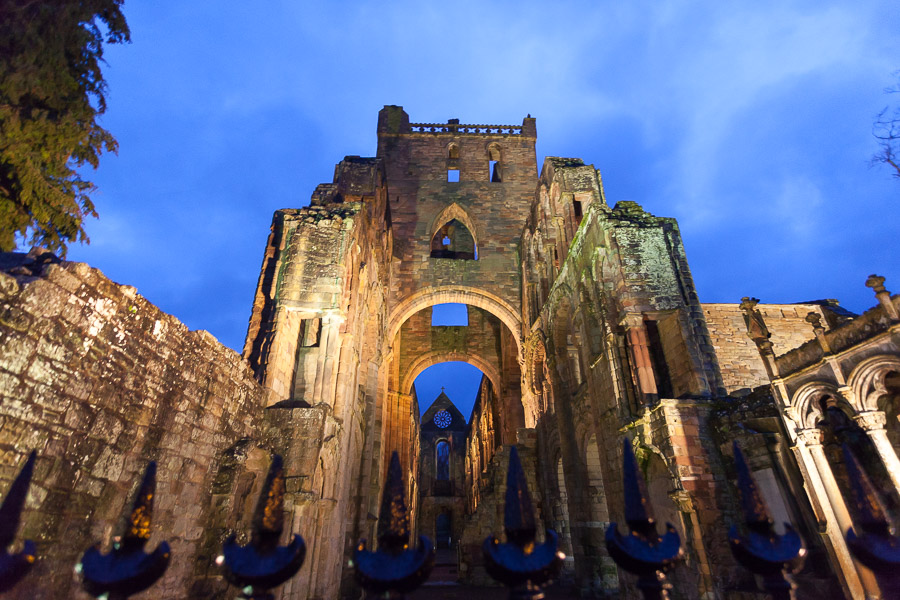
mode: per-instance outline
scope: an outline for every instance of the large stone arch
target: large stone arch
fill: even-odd
[[[426,369],[436,364],[452,361],[464,362],[478,368],[492,383],[495,393],[499,393],[501,379],[499,370],[491,361],[477,354],[451,351],[433,351],[421,356],[409,366],[404,375],[400,385],[400,391],[405,394],[411,394],[415,378]]]
[[[424,288],[405,298],[392,309],[388,321],[388,339],[393,341],[403,323],[412,315],[421,310],[436,304],[449,303],[456,303],[472,305],[487,311],[495,316],[509,328],[516,343],[518,360],[522,360],[521,320],[515,309],[507,302],[501,298],[491,293],[475,287],[455,285],[443,285]]]
[[[893,355],[877,355],[864,360],[854,367],[848,378],[848,386],[852,389],[857,411],[873,411],[880,410],[879,403],[882,397],[889,393],[885,384],[885,377],[892,372],[900,372],[900,357]]]

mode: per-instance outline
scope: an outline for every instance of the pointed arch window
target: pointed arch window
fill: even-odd
[[[477,251],[474,237],[467,227],[459,219],[452,219],[446,223],[435,232],[431,242],[431,258],[443,258],[477,260]]]
[[[436,479],[439,481],[449,481],[450,477],[450,468],[449,464],[450,454],[450,447],[447,441],[442,440],[437,443],[435,453],[436,451]]]

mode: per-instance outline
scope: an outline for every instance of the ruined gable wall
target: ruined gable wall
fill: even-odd
[[[203,331],[191,331],[175,318],[162,312],[130,287],[116,284],[85,264],[65,262],[0,274],[0,486],[5,491],[30,449],[38,450],[37,465],[19,536],[37,541],[39,560],[33,571],[9,598],[87,598],[73,577],[73,568],[84,549],[99,540],[108,544],[112,535],[119,534],[120,516],[148,461],[157,460],[159,467],[151,549],[162,539],[168,539],[175,557],[162,581],[154,589],[160,597],[187,598],[193,578],[205,574],[217,549],[207,547],[210,522],[227,525],[229,520],[213,513],[209,495],[225,451],[244,439],[252,439],[251,447],[266,444],[258,438],[265,395],[241,357]]]

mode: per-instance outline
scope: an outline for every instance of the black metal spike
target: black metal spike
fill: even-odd
[[[536,546],[536,525],[533,505],[516,447],[512,446],[510,451],[505,502],[504,521],[507,543],[502,543],[493,534],[487,537],[483,545],[486,571],[495,579],[510,588],[510,598],[525,600],[539,600],[545,597],[541,589],[557,576],[566,556],[558,551],[558,536],[553,530],[546,530],[544,543]]]
[[[106,555],[102,554],[99,543],[85,551],[77,568],[82,573],[82,584],[86,591],[96,597],[108,593],[110,598],[126,598],[150,587],[163,575],[168,566],[170,558],[169,545],[164,541],[149,555],[142,550],[149,539],[152,522],[152,513],[156,484],[156,462],[149,462],[135,500],[123,536],[114,541],[112,550]]]
[[[426,536],[419,536],[418,545],[413,549],[409,548],[409,518],[405,501],[405,486],[398,453],[393,451],[383,492],[379,516],[378,533],[379,549],[373,552],[366,549],[366,540],[360,540],[353,559],[356,580],[366,591],[384,598],[402,599],[404,594],[417,588],[428,579],[434,564],[435,552],[432,542]]]
[[[795,585],[791,578],[791,573],[798,571],[802,566],[806,553],[802,540],[789,523],[785,523],[785,535],[779,535],[775,532],[768,508],[752,476],[737,442],[733,441],[733,448],[742,510],[748,531],[746,536],[741,536],[737,526],[732,526],[729,532],[729,540],[732,552],[738,562],[753,573],[762,577],[765,590],[771,594],[774,600],[790,600],[794,599]]]
[[[243,597],[261,600],[274,597],[267,591],[282,584],[295,575],[304,562],[306,549],[305,542],[300,535],[294,534],[291,543],[286,546],[278,546],[283,528],[283,508],[285,489],[285,477],[281,455],[274,454],[255,510],[250,544],[239,546],[236,542],[236,535],[232,534],[223,545],[223,554],[216,561],[221,564],[225,578],[233,585],[242,589]]]
[[[395,450],[391,457],[379,515],[378,534],[379,548],[392,552],[401,552],[407,549],[410,535],[408,511],[405,502],[405,488],[398,454]]]
[[[0,593],[10,590],[30,571],[36,560],[36,547],[34,542],[30,540],[25,540],[22,551],[15,554],[9,554],[6,549],[15,539],[31,479],[36,458],[36,452],[32,451],[22,468],[10,487],[0,507]]]
[[[645,482],[640,473],[635,456],[632,449],[630,441],[626,439],[624,443],[623,463],[624,503],[626,523],[632,531],[639,531],[645,535],[656,535],[655,518],[652,506],[649,501]]]
[[[844,442],[843,449],[846,469],[850,484],[850,494],[852,498],[851,510],[855,526],[847,530],[846,537],[848,547],[855,558],[875,573],[884,596],[893,598],[900,597],[900,538],[894,535],[878,492],[849,446]],[[860,534],[856,533],[855,528],[859,528]]]
[[[643,479],[639,472],[630,441],[626,438],[623,442],[623,477],[626,521],[631,531],[631,535],[623,536],[618,532],[617,523],[610,523],[606,533],[606,545],[610,555],[617,564],[625,570],[638,576],[638,587],[646,600],[667,600],[670,587],[664,575],[683,555],[679,534],[671,524],[666,524],[667,532],[662,537],[658,535]]]
[[[536,528],[533,505],[524,472],[522,468],[517,449],[514,445],[510,451],[509,465],[507,476],[507,488],[505,496],[504,526],[508,541],[522,547],[533,544],[536,534]]]

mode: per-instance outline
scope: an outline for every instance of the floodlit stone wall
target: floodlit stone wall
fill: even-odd
[[[761,385],[768,385],[769,380],[755,344],[748,336],[743,314],[738,304],[703,303],[702,307],[712,343],[714,347],[725,387],[729,394],[744,394]],[[814,338],[813,329],[805,319],[810,312],[826,317],[827,309],[817,304],[758,304],[759,309],[772,336],[770,340],[776,355],[782,355]]]
[[[118,285],[83,263],[58,262],[47,254],[38,256],[4,255],[5,269],[0,272],[0,487],[5,491],[31,449],[39,453],[19,535],[37,542],[39,559],[31,576],[6,597],[15,598],[86,598],[72,571],[82,552],[96,541],[108,547],[113,536],[121,533],[121,517],[149,460],[158,462],[158,484],[150,549],[167,538],[174,557],[163,581],[154,588],[157,597],[192,598],[191,588],[199,575],[208,573],[223,531],[248,525],[254,495],[268,466],[269,446],[263,432],[264,391],[240,356],[204,331],[191,331],[173,316],[163,313],[131,287]],[[229,492],[218,505],[209,500],[216,479]],[[224,477],[219,470],[228,461],[233,477]],[[208,584],[221,591],[225,585],[217,578]],[[241,499],[230,496],[236,485],[243,492]]]

